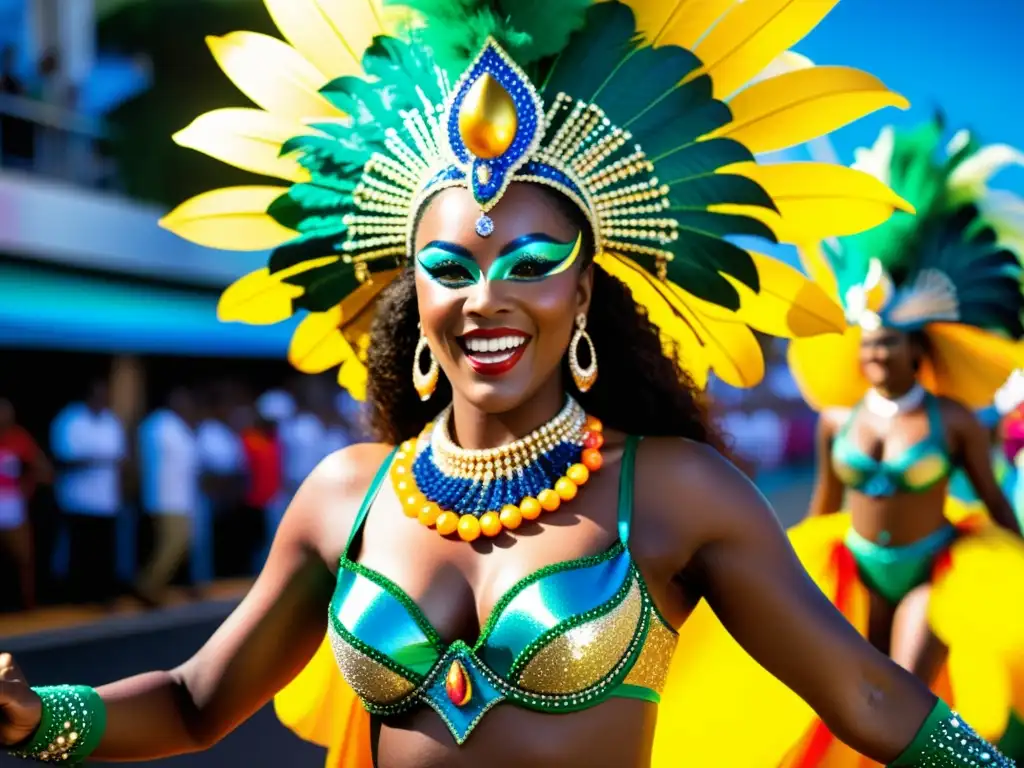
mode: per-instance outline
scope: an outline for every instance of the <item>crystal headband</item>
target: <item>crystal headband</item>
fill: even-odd
[[[545,111],[541,95],[527,77],[495,41],[491,39],[452,89],[438,74],[445,103],[435,106],[422,97],[423,108],[401,112],[406,136],[391,128],[386,133],[387,154],[378,151],[365,166],[353,196],[358,213],[346,216],[347,237],[342,246],[346,259],[356,264],[387,257],[403,258],[412,251],[413,229],[421,209],[434,193],[449,187],[468,187],[481,210],[475,230],[483,238],[493,234],[494,223],[488,214],[513,181],[531,182],[554,188],[578,206],[590,223],[597,253],[609,247],[618,252],[654,257],[657,275],[663,279],[672,253],[663,246],[678,238],[678,223],[667,215],[669,189],[654,176],[654,167],[638,145],[628,146],[630,133],[612,125],[600,108],[559,92]]]

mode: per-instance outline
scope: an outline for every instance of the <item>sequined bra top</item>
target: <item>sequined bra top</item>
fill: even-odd
[[[859,408],[855,408],[833,442],[832,459],[834,470],[843,483],[853,490],[875,497],[890,497],[900,493],[923,493],[949,477],[953,467],[945,441],[939,402],[935,396],[928,394],[924,402],[929,422],[929,433],[924,439],[908,448],[900,455],[892,459],[875,459],[856,447],[848,435]]]
[[[626,443],[619,490],[618,541],[602,553],[548,566],[520,580],[498,601],[473,646],[459,639],[447,646],[412,599],[386,576],[349,559],[348,554],[391,463],[389,458],[378,473],[362,505],[340,563],[337,584],[330,607],[329,634],[341,673],[372,714],[387,716],[424,704],[436,710],[460,745],[490,708],[504,702],[543,712],[564,713],[592,707],[610,697],[627,697],[658,703],[677,640],[676,633],[657,611],[628,549],[633,497],[633,467],[638,439],[630,438]]]

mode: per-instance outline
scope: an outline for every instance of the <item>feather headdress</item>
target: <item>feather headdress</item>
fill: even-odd
[[[376,298],[407,262],[412,220],[432,191],[455,184],[470,188],[481,207],[480,236],[489,235],[488,212],[512,180],[552,185],[576,203],[592,223],[600,265],[625,283],[699,384],[713,371],[730,384],[749,386],[760,380],[765,365],[752,328],[791,338],[842,330],[840,306],[794,269],[732,243],[734,235],[797,242],[865,231],[908,205],[883,184],[861,171],[815,163],[757,165],[754,155],[797,145],[887,105],[907,104],[867,73],[841,67],[811,67],[763,78],[741,91],[827,15],[835,0],[809,6],[796,0],[631,0],[627,3],[574,0],[407,0],[401,7],[372,0],[264,0],[288,43],[244,31],[210,39],[210,47],[228,76],[262,109],[220,109],[202,116],[175,137],[177,142],[254,172],[283,179],[292,185],[220,189],[188,200],[163,219],[164,226],[197,243],[235,250],[272,250],[268,264],[227,288],[218,307],[221,319],[263,324],[278,322],[301,310],[308,313],[294,335],[289,359],[302,371],[319,372],[339,366],[339,382],[359,397],[366,385],[363,361]],[[481,144],[459,127],[475,92],[497,83],[516,111]]]
[[[874,175],[911,203],[917,215],[898,212],[886,222],[868,232],[822,243],[820,248],[803,252],[809,272],[843,302],[849,328],[843,338],[794,341],[790,348],[790,361],[809,401],[816,406],[847,406],[860,399],[867,385],[859,376],[836,375],[831,364],[828,377],[819,370],[822,358],[839,365],[847,359],[851,368],[861,330],[885,327],[926,334],[932,350],[921,377],[930,389],[980,407],[990,404],[997,389],[1024,359],[1024,348],[1015,342],[1024,336],[1021,251],[1024,240],[1024,220],[1014,221],[1002,211],[1024,207],[1011,193],[991,191],[986,184],[994,173],[1009,164],[1024,164],[1024,155],[1005,145],[980,145],[968,131],[960,131],[947,142],[941,116],[908,131],[885,127],[872,147],[858,150],[854,167]]]

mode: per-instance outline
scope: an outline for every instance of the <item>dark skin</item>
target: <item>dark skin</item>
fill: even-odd
[[[931,631],[927,618],[931,586],[926,584],[914,590],[895,606],[880,595],[870,592],[869,640],[877,647],[927,683],[932,681],[947,658],[948,649]],[[868,540],[899,547],[914,543],[949,524],[943,514],[948,482],[940,483],[923,493],[899,493],[891,497],[872,497],[850,490],[846,496],[854,530]],[[962,466],[996,524],[1019,535],[1018,525],[1012,508],[992,474],[989,433],[968,408],[953,400],[941,398],[940,406],[945,442],[955,463]],[[916,381],[918,365],[926,352],[913,337],[890,328],[863,333],[859,360],[866,379],[880,393],[894,399],[908,392]],[[897,416],[891,423],[860,408],[848,433],[855,446],[876,458],[897,456],[928,436],[929,426],[927,412],[922,408]],[[849,418],[849,413],[835,411],[822,414],[818,431],[818,480],[811,506],[811,516],[838,512],[843,506],[844,487],[831,462],[832,443]]]
[[[672,438],[647,439],[639,449],[631,552],[657,603],[670,621],[682,624],[700,597],[706,598],[734,637],[760,662],[809,702],[839,738],[881,762],[891,762],[910,742],[936,701],[924,686],[859,637],[803,572],[768,504],[742,474],[709,447]],[[279,529],[267,564],[249,595],[205,646],[177,669],[138,676],[98,689],[108,705],[108,728],[94,757],[105,760],[142,760],[208,748],[259,709],[306,664],[323,639],[337,564],[358,507],[389,446],[368,443],[350,447],[326,459],[304,483]],[[455,290],[432,283],[417,283],[422,327],[454,388],[457,438],[467,448],[495,446],[526,433],[555,416],[563,393],[558,367],[566,349],[576,312],[587,308],[592,278],[584,261],[565,272],[535,283],[482,282]],[[604,466],[565,509],[496,539],[466,544],[407,521],[389,483],[382,487],[352,557],[394,579],[417,603],[445,640],[474,640],[502,594],[517,581],[545,565],[602,551],[616,540],[617,491],[624,435],[608,432]],[[426,707],[377,724],[374,741],[379,768],[407,768],[534,765],[538,768],[649,765],[657,707],[637,700],[613,699],[589,709],[559,718],[503,704],[489,712],[463,747],[457,747],[439,717]],[[526,233],[544,232],[563,241],[575,235],[569,223],[533,188],[514,184],[491,214],[497,231],[486,241],[473,232],[478,210],[465,190],[445,190],[429,206],[417,232],[416,247],[441,238],[469,249],[485,274],[500,246]],[[532,336],[525,357],[500,381],[486,380],[467,366],[456,338],[470,328],[513,327]],[[11,745],[29,736],[38,721],[39,703],[8,658],[7,683],[0,694],[0,740]]]

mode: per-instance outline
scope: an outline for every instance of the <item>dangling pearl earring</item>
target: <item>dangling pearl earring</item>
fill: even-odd
[[[587,319],[585,313],[581,313],[576,316],[576,329],[572,337],[568,351],[568,359],[570,370],[576,385],[581,393],[589,391],[596,381],[598,372],[596,350],[590,336],[586,331],[586,325]],[[579,345],[581,340],[586,342],[589,349],[590,363],[585,369],[579,362]]]
[[[413,368],[413,380],[414,386],[422,401],[428,401],[436,389],[439,378],[439,365],[430,348],[426,338],[421,331],[414,355]],[[426,371],[421,370],[421,360],[424,350],[428,354],[430,363]]]

